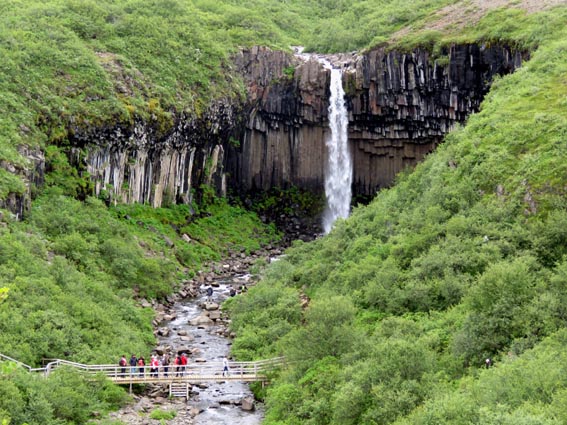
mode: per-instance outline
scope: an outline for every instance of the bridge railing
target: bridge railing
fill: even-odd
[[[158,380],[192,380],[222,380],[224,366],[222,361],[202,362],[190,362],[186,366],[180,365],[158,366],[155,371],[152,366],[124,366],[105,364],[107,365],[88,365],[57,359],[53,359],[42,369],[46,375],[58,367],[67,366],[93,374],[100,373],[115,381],[123,381],[150,382]],[[277,368],[284,364],[284,357],[252,362],[228,362],[228,373],[227,378],[247,380],[256,380],[264,377],[268,372]]]
[[[46,369],[44,368],[33,368],[30,366],[26,364],[0,353],[0,361],[8,361],[14,363],[30,372],[42,372]]]
[[[31,372],[42,373],[46,376],[59,367],[66,366],[92,374],[102,374],[117,382],[123,381],[150,382],[160,380],[181,380],[185,381],[193,379],[202,381],[223,379],[223,373],[224,365],[222,361],[202,362],[190,362],[186,366],[179,365],[159,366],[156,371],[150,366],[121,366],[113,364],[93,365],[87,365],[60,359],[44,359],[48,362],[44,368],[33,368],[10,357],[0,354],[0,360],[13,362]],[[266,374],[284,364],[284,357],[250,362],[228,362],[229,371],[226,377],[230,379],[255,380],[264,379]]]

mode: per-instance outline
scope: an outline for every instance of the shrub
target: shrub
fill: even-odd
[[[170,420],[176,417],[177,416],[177,412],[172,410],[168,410],[156,409],[157,410],[153,410],[150,414],[150,419],[159,420]]]

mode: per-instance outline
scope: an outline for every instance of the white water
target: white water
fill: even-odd
[[[333,69],[328,62],[324,62],[325,67],[331,70],[329,117],[329,126],[331,130],[331,137],[326,140],[326,144],[328,151],[328,160],[325,179],[325,192],[327,200],[327,206],[323,216],[323,227],[325,234],[330,232],[335,221],[339,218],[347,218],[350,212],[352,175],[352,161],[348,147],[348,118],[344,100],[344,91],[342,85],[342,72],[338,69]]]

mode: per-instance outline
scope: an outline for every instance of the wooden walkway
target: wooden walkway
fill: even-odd
[[[29,371],[47,376],[54,370],[64,366],[73,368],[89,374],[105,375],[109,379],[118,384],[141,384],[150,383],[175,384],[192,384],[231,381],[246,382],[267,382],[269,373],[274,370],[280,368],[284,363],[284,358],[282,357],[252,362],[229,362],[229,373],[223,376],[223,361],[203,362],[198,363],[192,362],[185,367],[172,365],[167,369],[161,365],[156,372],[152,372],[150,366],[132,368],[106,364],[100,365],[87,365],[59,359],[50,360],[44,368],[33,368],[0,353],[0,360],[15,362]]]

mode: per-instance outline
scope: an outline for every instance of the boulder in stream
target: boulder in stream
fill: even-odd
[[[242,410],[247,411],[252,411],[255,409],[255,405],[254,400],[252,397],[247,397],[242,399],[241,408]]]
[[[189,320],[189,324],[194,326],[207,325],[212,325],[213,321],[207,316],[205,314],[201,314],[201,315],[193,319]]]
[[[218,310],[220,305],[214,302],[206,302],[204,305],[205,310],[210,311]]]

